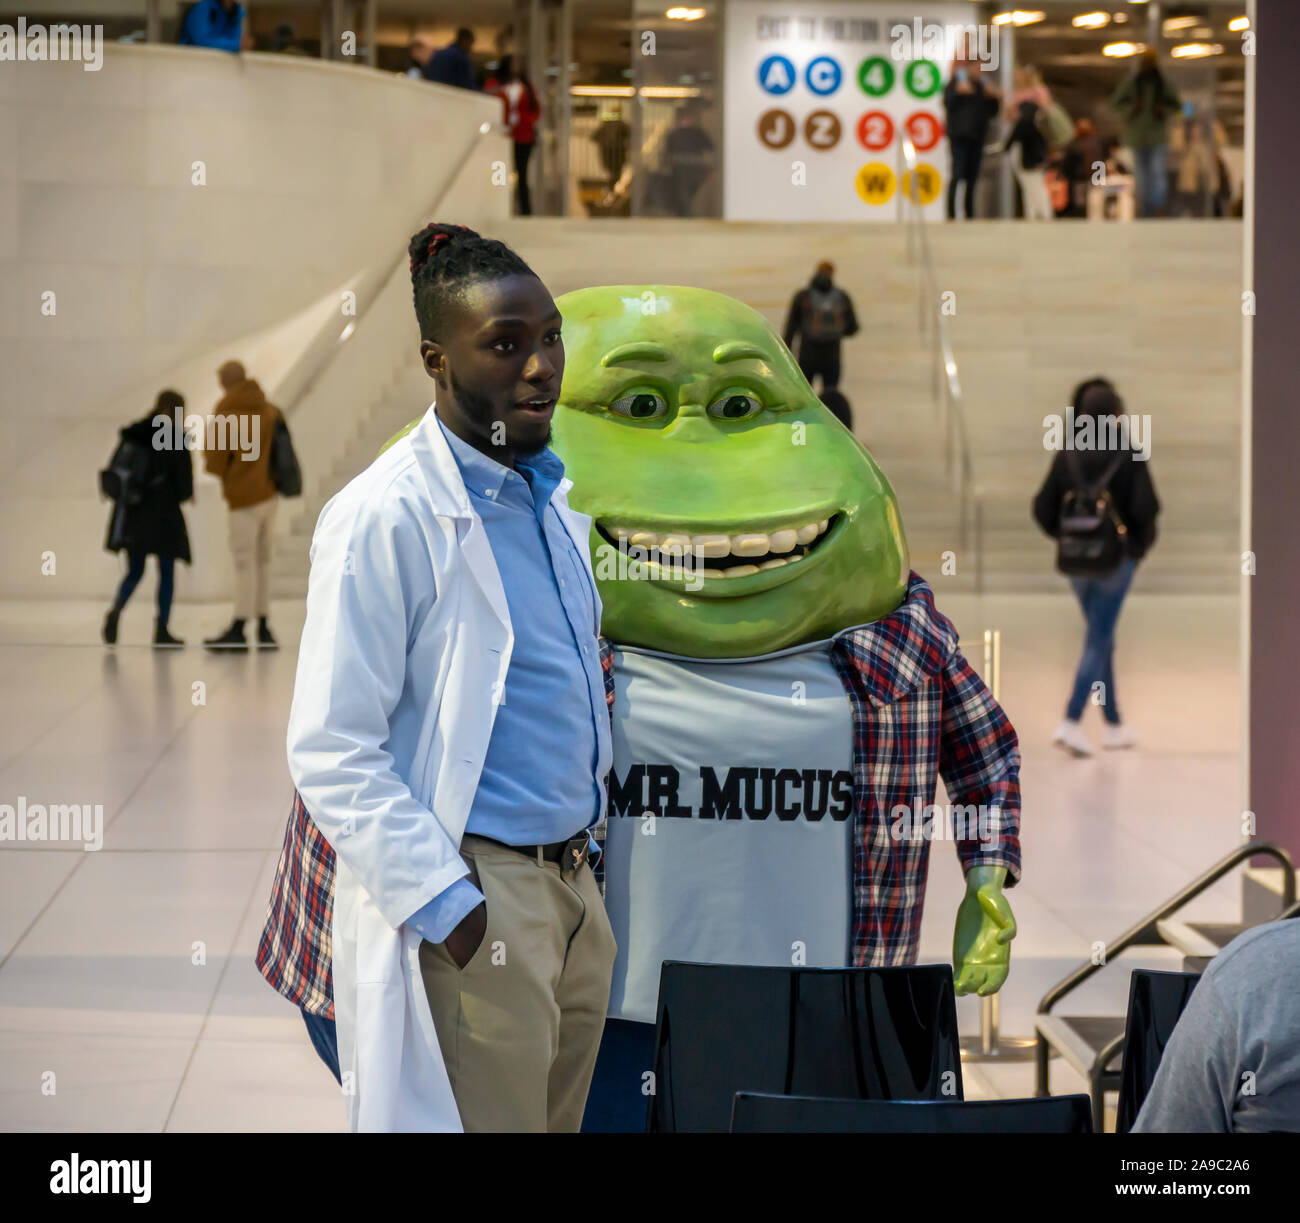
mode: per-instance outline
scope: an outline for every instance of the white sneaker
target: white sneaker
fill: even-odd
[[[1108,750],[1116,750],[1136,747],[1138,742],[1137,735],[1125,724],[1108,725],[1103,738],[1102,747]]]
[[[1077,757],[1086,757],[1094,755],[1094,748],[1078,722],[1066,718],[1058,727],[1052,739],[1053,745],[1058,746]]]

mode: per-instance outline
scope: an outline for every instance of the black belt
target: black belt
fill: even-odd
[[[547,861],[560,864],[563,868],[576,870],[587,860],[589,845],[587,833],[583,832],[570,838],[547,844],[527,844],[519,845],[506,843],[480,834],[469,834],[479,839],[501,847],[513,850],[538,861]]]

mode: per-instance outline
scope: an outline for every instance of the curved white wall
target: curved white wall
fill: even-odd
[[[6,63],[0,77],[0,475],[0,597],[107,597],[119,564],[101,550],[107,507],[95,494],[95,472],[108,457],[118,426],[145,413],[160,388],[171,385],[186,395],[189,411],[205,412],[216,399],[215,364],[238,355],[271,393],[291,372],[298,356],[336,312],[344,287],[382,281],[486,121],[500,120],[496,99],[360,68],[295,57],[109,43],[101,72],[85,72],[79,63]],[[441,218],[479,226],[509,214],[508,191],[492,184],[491,161],[508,161],[505,138],[494,134],[479,141],[440,211]],[[219,597],[228,590],[218,487],[204,478],[189,517],[199,563],[178,582],[179,597]],[[41,553],[56,552],[57,576],[41,576]],[[54,292],[56,314],[42,314],[42,294]]]

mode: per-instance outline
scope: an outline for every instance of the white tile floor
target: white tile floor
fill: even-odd
[[[157,654],[146,648],[150,610],[138,595],[113,652],[97,645],[99,606],[24,604],[0,605],[0,801],[103,804],[104,849],[7,843],[0,845],[0,1130],[329,1130],[342,1128],[342,1103],[293,1009],[264,984],[252,963],[290,795],[282,745],[302,610],[287,604],[273,618],[286,648],[275,654],[212,658],[198,648]],[[1228,598],[1134,594],[1121,624],[1117,672],[1123,709],[1144,740],[1138,751],[1075,762],[1049,748],[1081,635],[1077,610],[1067,596],[947,597],[938,579],[938,604],[959,625],[969,657],[982,670],[981,630],[997,626],[1003,633],[1002,698],[1021,734],[1023,760],[1025,881],[1009,895],[1020,926],[1002,1005],[1003,1031],[1028,1035],[1038,997],[1074,965],[1240,841],[1237,603]],[[922,938],[922,960],[947,960],[961,880],[954,853],[935,845]],[[1073,1013],[1120,1013],[1132,966],[1178,968],[1176,954],[1150,950],[1121,959],[1079,991]],[[965,1067],[968,1097],[1032,1094],[1033,1064]],[[1233,879],[1208,892],[1189,913],[1211,921],[1239,917],[1240,884]],[[226,609],[180,606],[171,627],[192,642],[222,626]],[[1082,1090],[1078,1076],[1054,1062],[1054,1090]],[[976,1031],[978,1003],[959,1001],[962,1030]]]

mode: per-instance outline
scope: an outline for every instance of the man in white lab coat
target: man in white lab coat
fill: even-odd
[[[616,947],[588,859],[590,830],[602,817],[612,748],[597,635],[601,610],[588,557],[589,519],[568,509],[562,464],[547,446],[564,364],[560,314],[542,282],[510,248],[457,226],[431,225],[411,239],[411,266],[424,367],[437,384],[436,406],[326,505],[315,530],[307,607],[288,734],[288,764],[302,803],[338,857],[333,926],[333,984],[340,1069],[353,1130],[577,1131],[604,1023]]]

